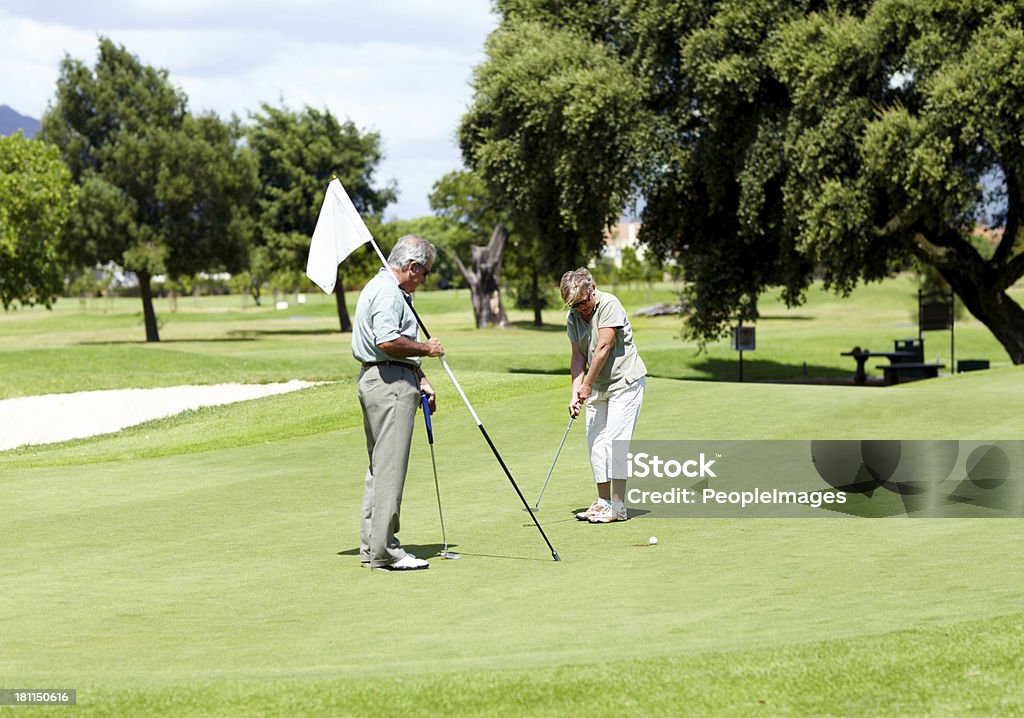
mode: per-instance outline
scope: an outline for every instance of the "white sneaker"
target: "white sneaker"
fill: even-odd
[[[606,500],[599,498],[584,512],[578,512],[576,515],[576,519],[583,521],[587,521],[592,517],[604,510],[604,508],[611,505]]]
[[[590,523],[607,523],[619,521],[626,521],[628,518],[626,508],[623,503],[609,503],[599,512],[588,519]]]
[[[425,569],[429,567],[428,561],[416,557],[411,554],[406,554],[403,558],[389,565],[377,567],[377,570],[388,571],[404,571]]]

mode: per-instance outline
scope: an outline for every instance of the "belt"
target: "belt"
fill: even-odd
[[[382,361],[364,362],[362,364],[363,369],[375,366],[386,365],[412,370],[414,373],[418,373],[419,367],[409,363],[391,360],[386,360]]]

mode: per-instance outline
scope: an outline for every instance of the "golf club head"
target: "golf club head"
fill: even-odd
[[[535,513],[539,511],[539,507],[538,506],[534,506],[532,507],[523,507],[521,510],[525,512],[531,512]]]
[[[451,560],[457,560],[461,558],[461,555],[447,550],[444,550],[439,553],[440,557]]]

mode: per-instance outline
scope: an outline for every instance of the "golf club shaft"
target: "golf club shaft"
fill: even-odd
[[[441,501],[439,490],[439,486],[436,467],[435,452],[433,442],[430,442],[430,448],[432,463],[435,488],[439,512],[439,516],[442,533],[442,537],[444,546],[443,552],[448,553],[448,545],[446,537],[445,526]]]
[[[421,403],[424,414],[425,423],[430,449],[434,481],[444,546],[442,555],[448,554],[448,546],[443,516],[443,512],[439,489],[439,485],[436,466],[436,460],[430,414],[429,400],[426,394],[421,393]]]
[[[551,544],[539,523],[532,509],[529,505],[497,450],[482,424],[477,425],[513,487],[548,547],[555,561],[560,561],[560,557]]]
[[[560,453],[563,447],[575,417],[570,416],[570,418],[548,473],[537,500],[533,508],[537,509],[545,491]]]

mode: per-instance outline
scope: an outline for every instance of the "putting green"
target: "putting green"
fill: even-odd
[[[925,637],[968,621],[1009,619],[1019,613],[1019,591],[1006,580],[1024,570],[1024,557],[1010,549],[1024,537],[1024,526],[1015,521],[811,520],[799,521],[639,519],[606,526],[583,525],[570,515],[593,498],[581,426],[571,433],[538,515],[563,561],[556,564],[465,411],[449,404],[435,419],[436,446],[449,543],[464,556],[460,561],[433,560],[429,571],[398,575],[360,569],[355,542],[364,455],[359,426],[278,441],[104,463],[0,471],[0,491],[5,495],[1,674],[35,685],[78,687],[80,708],[102,714],[113,704],[201,713],[225,699],[283,701],[272,712],[316,709],[309,692],[341,696],[379,678],[383,667],[423,686],[451,671],[462,680],[531,680],[523,669],[593,677],[596,666],[620,666],[631,681],[661,658],[680,665],[682,683],[705,654],[726,667],[722,654],[782,651],[802,672],[813,668],[807,642],[844,651],[914,629]],[[931,397],[925,384],[888,391],[653,380],[638,433],[650,438],[763,435],[769,419],[752,416],[747,430],[732,406],[756,404],[784,418],[827,404],[832,421],[812,413],[803,420],[832,437],[849,431],[845,417],[922,407],[891,427],[900,436],[913,432]],[[528,498],[535,498],[561,435],[564,390],[551,389],[486,403],[477,410]],[[418,432],[404,505],[401,538],[415,552],[430,557],[441,548],[428,445]],[[323,412],[323,405],[353,401],[347,385],[199,412],[191,421],[222,423],[265,402]],[[946,380],[946,391],[982,392],[993,379],[992,374]],[[139,430],[149,443],[175,440],[174,419]]]
[[[50,320],[74,331],[69,319],[19,316],[0,359],[8,377],[0,394],[174,383],[192,374],[200,380],[306,378],[335,382],[292,394],[202,410],[95,439],[0,453],[0,675],[5,688],[75,688],[81,715],[622,715],[1009,715],[1022,713],[1020,576],[1024,524],[1014,520],[694,520],[641,518],[595,527],[571,517],[594,498],[581,425],[573,426],[537,515],[563,560],[556,564],[442,371],[429,370],[442,400],[433,424],[448,539],[461,561],[432,560],[430,570],[402,575],[360,569],[355,549],[365,452],[351,364],[324,308],[310,320],[206,314],[177,321],[165,334],[179,337],[157,348],[122,342],[139,331],[133,320],[104,315],[72,336],[46,334]],[[886,389],[680,380],[673,377],[733,372],[678,348],[676,320],[650,320],[635,327],[654,364],[637,436],[649,439],[971,438],[1019,440],[1024,373],[1011,366]],[[476,332],[440,298],[427,295],[458,376],[529,502],[535,500],[565,427],[566,353],[560,329]],[[430,559],[442,547],[429,450],[421,425],[414,444],[399,535],[408,548]],[[762,370],[797,367],[805,350],[837,374],[848,370],[830,324],[816,335],[806,318],[765,324],[786,341],[780,355],[761,348]],[[53,709],[0,707],[1,715],[51,715]],[[823,301],[814,310],[828,316],[834,305]]]

